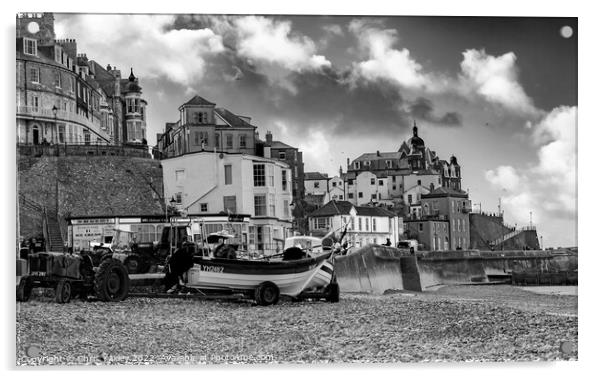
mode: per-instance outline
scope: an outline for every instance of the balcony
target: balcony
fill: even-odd
[[[100,124],[100,120],[95,120],[92,116],[88,118],[82,115],[61,110],[57,110],[55,118],[55,116],[52,109],[28,106],[17,106],[17,117],[22,117],[45,120],[46,121],[72,122],[81,124],[92,128],[96,131],[101,131]],[[107,140],[108,136],[106,136]]]

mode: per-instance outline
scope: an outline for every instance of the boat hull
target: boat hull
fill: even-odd
[[[333,264],[327,259],[330,254],[325,254],[319,257],[303,259],[296,261],[279,261],[275,262],[263,261],[249,261],[218,259],[200,259],[195,261],[194,265],[188,272],[188,278],[187,287],[203,289],[243,291],[252,291],[264,282],[273,282],[279,289],[281,295],[296,296],[306,290],[322,288],[332,281],[334,271]]]

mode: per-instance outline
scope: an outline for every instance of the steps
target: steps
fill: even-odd
[[[500,238],[497,239],[493,241],[493,245],[495,246],[499,245],[504,242],[514,237],[523,232],[523,229],[518,229],[506,234]]]
[[[62,252],[64,247],[63,238],[60,230],[59,223],[55,216],[48,215],[48,241],[49,250],[55,252]]]

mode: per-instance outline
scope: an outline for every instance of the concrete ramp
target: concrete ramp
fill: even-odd
[[[394,248],[378,245],[368,245],[357,250],[349,255],[336,257],[335,266],[335,272],[342,292],[365,292],[381,294],[388,289],[404,289],[400,261],[400,259],[403,255],[402,251]]]

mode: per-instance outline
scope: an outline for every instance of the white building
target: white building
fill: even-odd
[[[324,235],[332,230],[342,231],[347,224],[347,233],[345,238],[350,242],[351,246],[359,247],[370,244],[385,244],[388,238],[391,242],[392,246],[396,246],[399,239],[400,231],[403,231],[402,219],[395,214],[381,207],[361,206],[355,206],[351,203],[347,201],[335,201],[333,200],[309,215],[309,228],[311,233],[317,235]]]
[[[268,251],[277,249],[276,245],[281,246],[284,239],[291,235],[292,221],[291,207],[292,199],[291,172],[286,162],[239,153],[196,152],[162,160],[165,195],[166,200],[173,198],[176,202],[176,207],[189,213],[202,216],[219,214],[250,215],[248,230],[243,230],[243,243],[247,242],[250,250]]]

